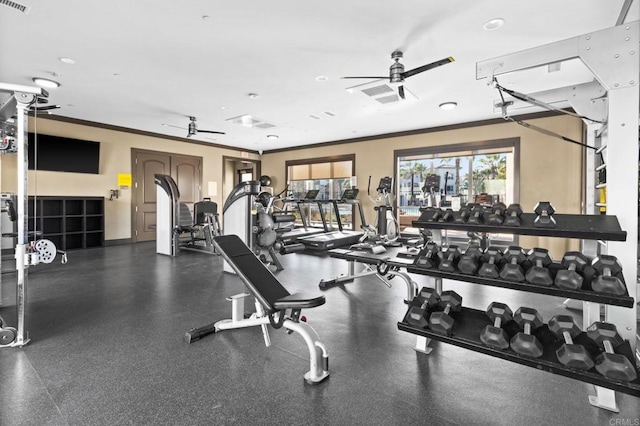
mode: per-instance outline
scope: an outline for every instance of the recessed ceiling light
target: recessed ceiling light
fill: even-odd
[[[323,75],[318,75],[320,76],[315,77],[315,80],[319,82],[323,82],[328,80],[328,77]]]
[[[32,80],[34,83],[42,87],[47,88],[56,88],[60,86],[60,83],[56,82],[56,81],[44,78],[33,77]]]
[[[250,99],[254,100],[259,98],[259,95],[255,93],[249,93],[248,96]]]
[[[483,25],[483,29],[486,30],[494,30],[500,28],[505,23],[504,19],[500,18],[495,18],[488,21]]]
[[[449,110],[453,109],[457,107],[457,103],[455,102],[444,102],[446,103],[441,103],[439,106],[439,108],[445,110]]]
[[[59,58],[58,58],[60,62],[62,62],[66,64],[75,64],[75,60],[72,59],[67,57],[61,57]]]
[[[209,15],[203,15],[202,18],[203,20],[207,20],[211,18],[210,17]]]
[[[221,108],[220,109],[224,110],[225,108],[226,110],[227,106],[223,105],[219,107]]]
[[[276,135],[267,135],[267,139],[270,140],[274,141],[279,139],[280,138]]]

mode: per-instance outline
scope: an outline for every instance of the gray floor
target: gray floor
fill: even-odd
[[[415,424],[596,425],[639,424],[640,399],[617,393],[621,413],[615,414],[590,406],[586,397],[594,392],[591,385],[437,342],[431,356],[414,352],[415,336],[397,330],[397,323],[407,310],[402,301],[406,288],[397,278],[390,289],[372,277],[324,291],[327,304],[304,312],[330,353],[330,380],[316,386],[305,385],[302,376],[309,369],[308,354],[301,337],[278,330],[271,331],[272,347],[265,347],[259,328],[221,332],[189,345],[182,340],[187,329],[230,316],[230,304],[225,297],[245,290],[236,277],[221,273],[221,259],[197,253],[183,253],[175,259],[155,254],[155,244],[145,243],[70,252],[68,264],[37,265],[29,270],[29,328],[32,341],[22,349],[0,348],[0,425],[106,425],[127,424],[208,425],[219,424],[365,424],[370,425]],[[345,261],[302,254],[281,257],[286,269],[277,275],[289,291],[316,290],[319,280],[347,270]],[[461,293],[466,306],[482,309],[492,300],[506,301],[514,309],[524,304],[538,307],[545,318],[561,311],[562,300],[478,285],[452,283],[445,286]],[[9,303],[15,276],[3,275],[4,304]],[[428,282],[426,277],[414,276],[420,286]]]

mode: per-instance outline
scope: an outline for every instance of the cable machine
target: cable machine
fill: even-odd
[[[613,254],[621,263],[629,295],[635,299],[632,309],[589,302],[566,301],[564,306],[583,309],[583,328],[592,322],[603,321],[615,324],[621,336],[629,342],[638,364],[640,357],[637,339],[638,291],[637,281],[638,235],[638,177],[637,172],[640,93],[638,89],[640,70],[637,54],[640,35],[640,20],[628,23],[618,22],[616,26],[553,43],[476,63],[476,79],[487,79],[501,91],[501,101],[495,106],[502,109],[503,117],[533,130],[571,142],[568,138],[509,117],[506,110],[516,108],[523,102],[556,110],[551,104],[561,101],[568,101],[577,114],[560,110],[583,119],[586,130],[586,143],[591,149],[586,149],[585,159],[584,202],[583,214],[600,214],[602,208],[606,208],[606,214],[615,215],[627,236],[626,241],[583,241],[582,250],[586,255]],[[589,83],[579,84],[529,95],[525,95],[499,87],[496,76],[578,58],[593,72],[595,80]],[[612,411],[618,411],[614,390],[596,386],[596,393],[588,398],[592,405]],[[599,191],[606,187],[606,201],[600,200]],[[606,180],[598,179],[605,169]],[[615,167],[607,168],[612,163]]]

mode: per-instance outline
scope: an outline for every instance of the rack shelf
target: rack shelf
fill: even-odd
[[[32,228],[34,221],[37,230],[42,232],[42,238],[51,240],[58,249],[65,250],[104,246],[104,197],[29,197],[28,204],[29,224]]]
[[[546,287],[525,282],[517,282],[488,278],[457,273],[451,273],[438,270],[424,268],[414,265],[406,265],[407,272],[442,278],[479,284],[547,295],[599,303],[625,307],[630,308],[634,306],[634,299],[628,295],[620,296],[595,292],[591,290],[574,290],[564,289],[553,286]]]
[[[533,223],[537,215],[533,213],[525,213],[521,214],[522,226],[519,227],[496,225],[443,222],[428,221],[422,218],[426,215],[426,211],[416,220],[411,223],[414,227],[434,229],[445,229],[497,233],[505,233],[523,235],[585,239],[615,241],[626,241],[627,233],[621,229],[617,216],[605,215],[590,215],[556,214],[552,215],[556,221],[556,227],[552,228],[535,227]]]
[[[504,350],[493,349],[484,345],[479,338],[482,329],[487,325],[492,324],[485,313],[486,312],[463,307],[461,311],[453,314],[455,321],[452,336],[447,336],[413,326],[403,321],[398,323],[399,330],[457,346],[470,350],[510,361],[552,373],[579,380],[599,386],[635,396],[640,398],[640,379],[630,382],[616,381],[602,376],[594,370],[584,371],[567,367],[558,362],[555,351],[563,344],[548,329],[546,324],[541,327],[534,333],[543,345],[544,352],[541,358],[532,358],[520,355],[510,349]],[[599,353],[597,346],[584,333],[580,333],[573,341],[578,344],[583,344],[592,355]],[[624,354],[633,363],[633,355],[630,344],[626,341],[615,349],[616,353]],[[518,325],[511,321],[503,326],[510,338],[519,331]]]

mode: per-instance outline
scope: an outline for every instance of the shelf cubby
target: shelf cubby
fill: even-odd
[[[29,221],[28,225],[31,230],[34,226],[37,230],[42,232],[41,238],[49,239],[61,250],[66,250],[104,246],[104,197],[62,197],[44,196],[42,197],[29,197],[28,204]]]

